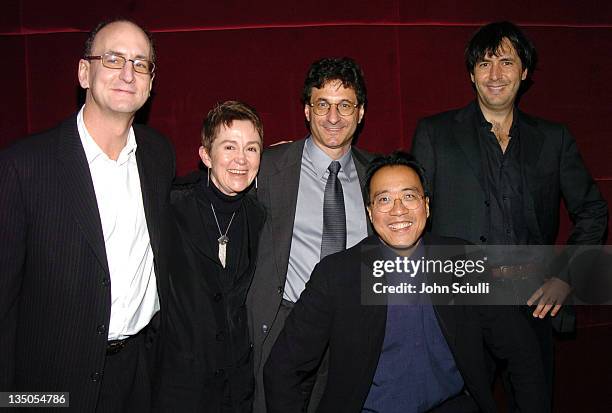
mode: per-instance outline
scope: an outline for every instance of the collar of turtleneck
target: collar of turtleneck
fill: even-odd
[[[208,180],[205,176],[203,176],[199,183],[204,195],[213,205],[216,211],[224,213],[232,213],[236,211],[240,208],[245,192],[239,193],[234,196],[230,196],[223,193],[218,189],[212,180]],[[206,173],[202,174],[206,175]]]

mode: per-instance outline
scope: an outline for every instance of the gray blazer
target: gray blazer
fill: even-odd
[[[254,347],[254,363],[256,374],[261,375],[263,364],[278,333],[270,334],[274,327],[274,323],[282,300],[289,259],[300,177],[302,155],[305,139],[270,148],[264,151],[258,178],[257,198],[265,208],[267,218],[260,239],[257,266],[247,300],[247,304]],[[363,190],[366,168],[372,158],[371,154],[353,147],[352,154],[357,173]],[[371,233],[370,226],[367,231]]]

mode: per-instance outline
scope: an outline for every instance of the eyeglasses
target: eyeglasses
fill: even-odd
[[[422,204],[425,196],[411,191],[403,191],[394,194],[388,193],[384,193],[377,195],[371,203],[372,207],[379,212],[384,213],[388,213],[394,208],[396,200],[400,200],[404,207],[409,210],[414,210],[419,208]]]
[[[127,59],[126,57],[112,53],[106,53],[102,55],[90,56],[84,56],[84,59],[89,60],[100,60],[104,67],[112,69],[122,69],[128,61],[132,62],[134,71],[143,74],[153,74],[155,69],[155,63],[142,59]]]
[[[320,100],[315,103],[309,103],[309,106],[311,106],[315,115],[324,116],[328,114],[332,106],[336,106],[338,113],[342,116],[349,116],[353,114],[355,110],[359,105],[351,102],[347,100],[344,100],[338,103],[330,103],[324,100]]]

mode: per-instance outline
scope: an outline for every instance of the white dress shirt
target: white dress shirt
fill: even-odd
[[[146,221],[136,157],[137,146],[133,129],[130,126],[127,143],[116,161],[109,158],[97,144],[87,130],[83,117],[83,106],[77,117],[77,126],[91,174],[101,221],[111,282],[111,315],[108,330],[108,340],[122,339],[137,333],[148,324],[153,316],[159,309],[153,254]]]

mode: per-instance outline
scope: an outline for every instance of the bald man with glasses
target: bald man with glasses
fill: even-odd
[[[0,391],[65,392],[65,402],[76,411],[94,412],[150,411],[151,381],[163,280],[155,261],[159,254],[159,220],[175,170],[173,150],[168,140],[149,128],[133,124],[135,114],[149,98],[155,72],[155,54],[150,34],[126,19],[100,23],[87,38],[84,57],[78,61],[78,82],[86,91],[85,104],[77,113],[49,131],[22,140],[0,154],[0,302]]]

